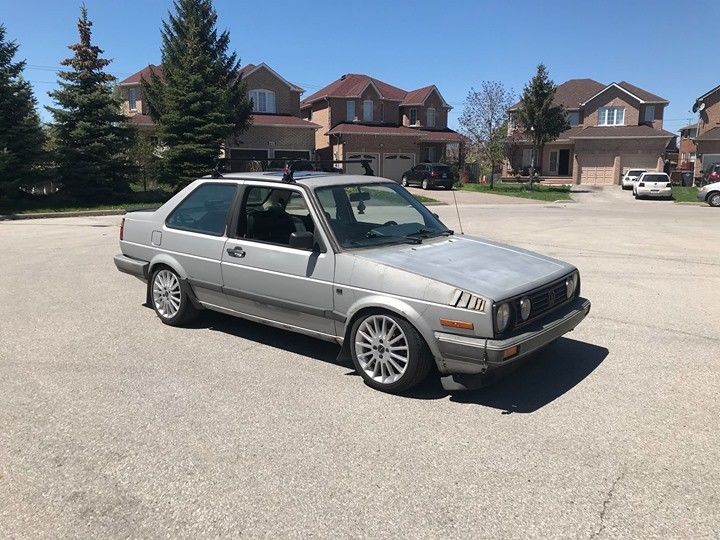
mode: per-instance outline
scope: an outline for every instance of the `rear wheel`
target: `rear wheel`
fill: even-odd
[[[354,365],[356,370],[367,384],[375,389],[392,393],[402,392],[420,383],[427,375],[431,367],[432,356],[420,334],[409,322],[393,314],[382,312],[377,312],[364,315],[356,320],[351,329],[351,352]]]
[[[163,323],[173,326],[177,326],[187,322],[195,316],[197,311],[191,303],[186,289],[187,285],[183,283],[177,273],[168,267],[159,267],[153,272],[150,284],[151,290],[151,302],[156,313]]]
[[[708,196],[707,201],[710,206],[715,207],[720,207],[720,192],[713,192]]]
[[[429,181],[427,179],[423,179],[422,182],[422,189],[424,190],[428,190],[430,187]]]

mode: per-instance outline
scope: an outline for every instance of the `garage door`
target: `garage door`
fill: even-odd
[[[613,171],[614,167],[614,156],[606,154],[586,154],[580,158],[581,170],[581,175],[580,182],[584,184],[609,185],[615,183]]]
[[[415,154],[394,153],[392,154],[384,154],[381,173],[383,177],[400,182],[403,174],[414,166]]]
[[[371,167],[376,176],[379,174],[378,164],[379,160],[379,154],[357,153],[349,153],[345,156],[347,160],[368,160]],[[365,171],[361,163],[344,163],[344,168],[345,174],[365,175]]]
[[[657,170],[658,162],[658,154],[640,153],[621,154],[621,162],[623,170],[623,173],[632,168],[638,169]]]

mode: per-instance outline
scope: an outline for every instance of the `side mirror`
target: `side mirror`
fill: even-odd
[[[309,251],[313,251],[315,244],[314,233],[307,231],[302,232],[295,232],[291,233],[289,240],[289,246],[292,248],[304,250]]]

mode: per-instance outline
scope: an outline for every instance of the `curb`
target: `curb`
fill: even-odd
[[[575,203],[579,202],[573,199],[565,199],[563,200],[558,200],[554,201],[554,204],[561,204],[571,203]]]
[[[60,212],[27,213],[0,215],[0,221],[37,219],[47,218],[80,217],[112,216],[114,215],[123,215],[128,211],[125,209],[117,209],[115,210],[98,210],[82,211]]]

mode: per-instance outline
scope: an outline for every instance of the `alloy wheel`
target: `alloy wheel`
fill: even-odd
[[[152,294],[154,305],[157,312],[162,318],[169,319],[175,317],[180,309],[181,295],[180,283],[176,275],[170,270],[163,269],[157,272],[153,281]]]
[[[391,384],[399,380],[405,372],[409,363],[409,350],[407,338],[401,327],[390,317],[383,315],[373,315],[364,320],[357,330],[355,340],[355,351],[358,363],[368,377],[380,384]]]
[[[720,207],[720,193],[714,193],[709,197],[708,202],[711,206],[716,207]]]

